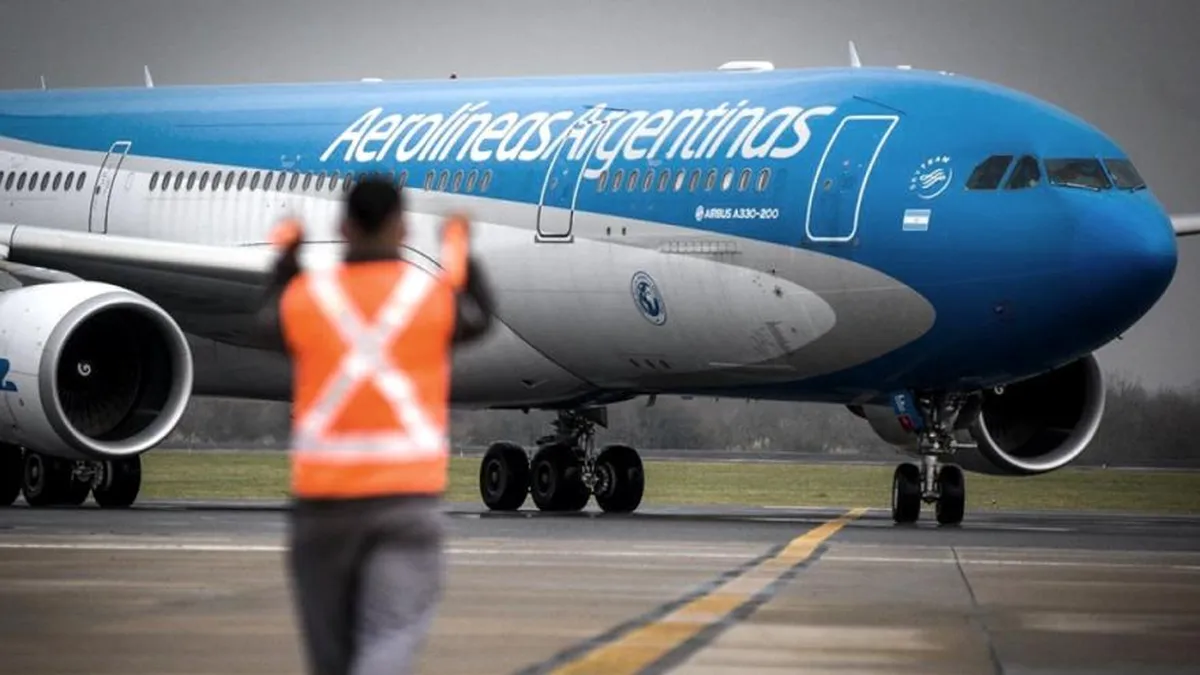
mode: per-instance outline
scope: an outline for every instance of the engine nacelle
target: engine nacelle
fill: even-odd
[[[952,460],[968,471],[998,475],[1030,475],[1044,473],[1061,468],[1075,460],[1086,448],[1095,436],[1103,415],[1106,397],[1103,375],[1094,356],[1090,355],[1052,371],[1007,385],[1000,394],[990,390],[978,393],[961,411],[956,424],[956,435],[965,435],[975,442],[977,449],[960,449]],[[865,418],[881,439],[904,450],[916,451],[917,437],[901,425],[890,407],[867,405],[853,412]]]
[[[978,448],[976,452],[960,451],[954,460],[967,470],[998,475],[1029,475],[1045,473],[1064,467],[1080,456],[1094,438],[1104,414],[1106,391],[1103,375],[1094,356],[1090,355],[1055,370],[1006,386],[1001,394],[989,390],[983,394],[979,413],[967,428]]]
[[[137,455],[162,442],[177,425],[191,396],[194,376],[192,356],[183,331],[165,311],[144,297],[114,285],[92,282],[69,282],[30,286],[0,293],[0,369],[7,371],[0,374],[0,440],[66,459],[110,459]]]

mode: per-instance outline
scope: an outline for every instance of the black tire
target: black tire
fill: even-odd
[[[60,495],[59,504],[66,506],[80,506],[86,501],[91,489],[90,482],[80,481],[72,477],[65,487]]]
[[[24,455],[21,480],[23,495],[27,504],[32,507],[52,506],[63,503],[69,496],[73,481],[73,466],[71,462],[28,450]]]
[[[597,504],[603,511],[611,513],[629,513],[635,511],[643,498],[644,488],[644,471],[642,462],[636,450],[627,446],[615,445],[604,448],[596,460],[596,468],[601,477],[595,495]]]
[[[93,497],[98,505],[104,508],[127,508],[135,502],[140,490],[142,472],[140,455],[117,460],[105,461],[102,465],[103,476],[92,491]]]
[[[895,522],[903,524],[916,522],[919,517],[922,501],[921,478],[920,470],[916,465],[909,463],[898,465],[894,473],[892,495],[892,515]]]
[[[7,444],[0,444],[0,507],[11,506],[21,493],[23,469],[23,450],[18,446]]]
[[[479,487],[482,500],[490,510],[501,511],[516,511],[523,505],[529,492],[530,478],[530,464],[525,452],[519,445],[506,442],[498,442],[489,447],[480,464]]]
[[[957,465],[949,464],[940,467],[937,479],[939,490],[939,497],[935,505],[937,522],[943,525],[959,525],[964,517],[965,507],[965,477],[961,468]]]
[[[582,480],[582,466],[573,449],[567,446],[555,444],[543,447],[534,455],[530,468],[530,493],[539,510],[552,512],[569,511],[577,511],[585,507],[590,495]]]

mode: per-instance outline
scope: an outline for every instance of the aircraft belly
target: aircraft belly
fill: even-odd
[[[505,296],[499,313],[512,329],[560,365],[595,384],[615,388],[646,385],[684,375],[702,373],[718,379],[720,371],[777,359],[799,350],[833,328],[836,317],[827,302],[800,285],[757,270],[698,257],[667,254],[653,250],[580,239],[570,244],[541,246],[519,266],[497,268],[498,283]]]

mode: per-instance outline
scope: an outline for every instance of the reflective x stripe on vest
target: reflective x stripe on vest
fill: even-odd
[[[315,401],[295,422],[293,448],[308,457],[336,463],[388,457],[423,459],[447,452],[446,432],[431,421],[417,398],[413,383],[393,362],[389,352],[396,336],[406,328],[437,283],[432,277],[414,268],[405,273],[380,311],[374,325],[367,324],[342,289],[335,270],[314,271],[308,275],[312,301],[323,313],[329,325],[337,329],[348,347],[337,369],[323,384]],[[388,431],[355,434],[331,433],[328,428],[352,393],[367,381],[371,381],[389,404],[394,417]]]

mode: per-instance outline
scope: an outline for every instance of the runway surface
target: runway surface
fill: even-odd
[[[1010,513],[970,513],[960,528],[938,528],[927,511],[918,527],[896,527],[884,511],[811,509],[649,508],[633,516],[517,514],[486,514],[474,505],[449,505],[449,564],[445,598],[422,659],[422,673],[956,673],[1191,673],[1200,667],[1194,641],[1200,633],[1200,517]],[[277,504],[159,502],[126,511],[0,509],[0,673],[302,673],[283,560],[284,515]]]

